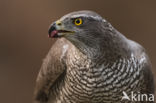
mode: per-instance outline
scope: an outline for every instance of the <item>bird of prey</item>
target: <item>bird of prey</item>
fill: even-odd
[[[57,38],[57,41],[55,42],[44,60],[37,78],[36,85],[34,95],[35,103],[152,103],[152,100],[140,99],[141,95],[146,93],[149,98],[153,94],[154,96],[154,82],[151,70],[151,64],[149,59],[143,47],[137,43],[127,38],[114,28],[111,24],[98,14],[92,11],[78,11],[70,13],[62,17],[58,20],[52,23],[49,29],[49,38]],[[132,92],[140,95],[136,97],[131,100],[131,95]],[[123,94],[128,98],[129,97],[130,99],[126,99],[122,100]]]

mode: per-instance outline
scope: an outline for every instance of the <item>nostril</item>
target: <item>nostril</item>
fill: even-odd
[[[61,26],[61,25],[60,21],[59,23],[56,24],[60,26]]]

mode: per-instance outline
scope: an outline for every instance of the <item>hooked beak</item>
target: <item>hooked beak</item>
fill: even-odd
[[[62,26],[61,22],[57,22],[57,21],[53,23],[50,27],[48,32],[49,34],[49,38],[55,38],[62,37],[68,34],[74,33],[74,31],[71,31],[65,30],[60,26]],[[61,28],[61,29],[60,30],[60,28]]]

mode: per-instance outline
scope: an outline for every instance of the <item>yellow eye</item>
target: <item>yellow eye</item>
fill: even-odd
[[[82,24],[82,19],[80,18],[78,18],[74,20],[74,24],[78,26]]]

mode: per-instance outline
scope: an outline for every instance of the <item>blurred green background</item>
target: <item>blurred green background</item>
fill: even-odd
[[[0,0],[0,103],[31,103],[36,77],[40,68],[43,59],[49,50],[52,45],[54,40],[48,38],[48,28],[51,23],[62,16],[70,12],[80,10],[91,10],[95,11],[105,18],[117,29],[127,37],[131,39],[136,41],[145,47],[151,59],[153,66],[153,70],[155,73],[156,61],[156,0]]]

